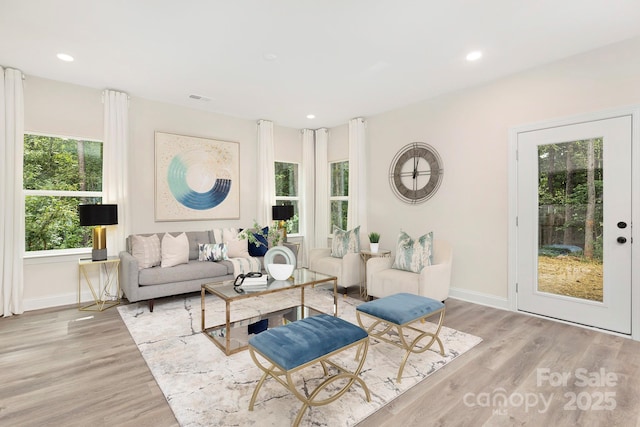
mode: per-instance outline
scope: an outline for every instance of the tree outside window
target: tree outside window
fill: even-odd
[[[331,216],[329,233],[332,234],[334,225],[346,231],[347,227],[348,202],[349,170],[349,161],[330,162],[330,214]]]
[[[288,221],[288,233],[295,234],[299,233],[300,226],[299,221],[299,169],[299,165],[295,163],[275,162],[275,175],[276,205],[292,205],[294,208],[294,215],[292,219]]]
[[[24,134],[24,161],[23,186],[25,197],[25,248],[27,252],[82,248],[91,247],[91,228],[79,226],[78,204],[99,203],[102,199],[103,142],[34,134]]]

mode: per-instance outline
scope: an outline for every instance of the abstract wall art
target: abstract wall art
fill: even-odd
[[[214,219],[238,219],[240,207],[239,198],[239,143],[158,132],[155,132],[155,221],[209,220]]]

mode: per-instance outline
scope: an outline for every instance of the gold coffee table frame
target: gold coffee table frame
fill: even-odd
[[[442,308],[401,325],[394,323],[360,311],[356,311],[358,324],[367,331],[370,337],[389,343],[406,351],[399,368],[396,382],[401,383],[402,374],[407,361],[411,353],[422,353],[429,349],[437,341],[441,356],[445,356],[444,347],[442,342],[438,336],[442,326],[445,314],[445,307]],[[436,331],[433,333],[419,329],[410,325],[419,321],[423,323],[425,320],[439,313],[439,318]],[[406,328],[419,334],[409,342],[403,332]],[[361,316],[362,314],[374,320],[369,326],[364,326]],[[399,341],[388,338],[388,332],[395,329],[399,337]],[[418,343],[426,337],[431,337],[431,339],[424,347],[417,347]],[[382,326],[382,330],[376,330],[377,326]]]
[[[278,365],[253,347],[248,347],[251,357],[255,363],[264,373],[255,388],[250,401],[249,410],[252,411],[259,391],[267,378],[272,377],[292,393],[296,398],[303,403],[293,424],[294,427],[298,426],[307,408],[314,406],[322,406],[333,402],[339,398],[357,381],[364,390],[367,403],[371,401],[370,393],[366,384],[359,376],[365,361],[369,344],[369,337],[364,338],[304,364],[287,371]],[[326,379],[310,393],[308,398],[298,390],[292,377],[292,374],[320,362]],[[358,345],[355,360],[359,362],[357,368],[352,372],[329,359],[334,356]],[[334,382],[345,378],[349,381],[334,394],[321,400],[315,400],[323,389],[327,388]],[[337,374],[329,376],[327,364],[338,370]],[[257,354],[268,363],[264,364],[258,359]]]
[[[233,324],[249,320],[241,319],[231,320],[231,303],[245,299],[273,293],[281,292],[293,289],[300,289],[300,304],[296,306],[301,308],[302,317],[306,309],[321,312],[305,305],[305,288],[312,287],[324,283],[333,282],[333,313],[327,313],[337,317],[337,277],[323,274],[304,268],[294,269],[291,277],[286,281],[277,282],[278,287],[270,288],[274,281],[270,281],[266,289],[239,293],[234,290],[233,281],[216,282],[202,285],[201,290],[201,330],[211,341],[227,355],[233,354],[248,349],[248,344],[233,347],[231,333]],[[206,327],[205,298],[206,292],[225,300],[225,323]],[[214,337],[215,333],[224,329],[224,337]],[[263,318],[267,318],[269,313],[262,313]],[[219,341],[223,338],[224,343]],[[273,310],[277,312],[282,310]]]

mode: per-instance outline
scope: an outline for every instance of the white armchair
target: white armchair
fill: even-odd
[[[331,248],[317,248],[309,250],[309,269],[321,273],[337,277],[337,282],[338,286],[346,288],[356,285],[360,285],[364,279],[364,267],[359,253],[346,253],[343,258],[336,258],[331,256]]]
[[[379,298],[401,292],[419,295],[440,301],[444,301],[449,296],[452,260],[452,247],[447,241],[435,240],[433,246],[434,264],[423,268],[420,274],[391,268],[394,262],[393,258],[378,257],[369,259],[367,263],[366,273],[367,295]]]

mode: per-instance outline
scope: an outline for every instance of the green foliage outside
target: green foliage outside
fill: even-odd
[[[24,190],[51,191],[102,191],[102,142],[86,141],[38,135],[24,134],[24,163],[23,186]],[[27,195],[25,202],[25,251],[33,251],[89,247],[91,243],[91,228],[79,226],[78,205],[82,203],[99,203],[101,198],[89,198],[77,196],[45,195]]]
[[[589,141],[585,140],[544,145],[538,147],[538,162],[539,170],[538,197],[540,233],[539,244],[541,248],[551,245],[573,245],[583,248],[589,259],[602,259],[603,207],[603,141],[601,137]],[[590,162],[594,165],[590,172],[588,166]]]
[[[281,197],[298,197],[298,165],[294,163],[275,162],[275,176],[276,198],[276,203],[279,205],[292,205],[294,208],[294,215],[292,219],[288,220],[286,225],[288,233],[299,233],[299,208],[297,200],[281,199]]]
[[[338,162],[330,164],[330,174],[331,180],[330,197],[348,197],[349,179],[349,164],[347,160],[343,162]],[[344,199],[342,200],[331,200],[330,205],[330,227],[331,227],[330,231],[332,234],[334,225],[344,230],[347,230],[348,200]]]

